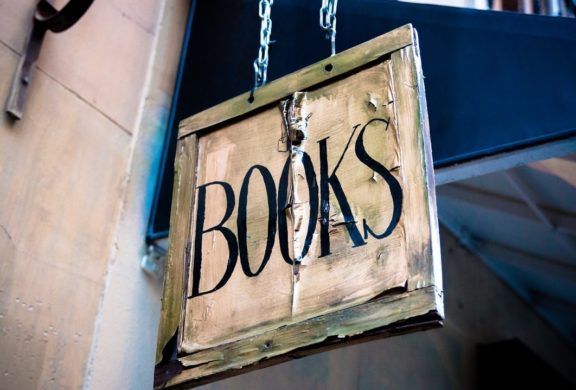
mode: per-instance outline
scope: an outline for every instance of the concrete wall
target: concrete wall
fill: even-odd
[[[165,0],[159,27],[161,31],[156,42],[149,82],[137,139],[134,146],[134,153],[126,195],[117,232],[115,246],[116,251],[109,266],[104,295],[98,319],[85,385],[86,389],[146,389],[152,387],[157,333],[162,292],[162,281],[144,273],[140,267],[140,260],[144,254],[144,242],[155,183],[151,174],[157,170],[159,154],[166,128],[174,83],[184,29],[188,14],[189,1]]]
[[[133,323],[122,330],[134,329],[144,319],[149,337],[141,342],[150,343],[149,356],[140,359],[153,362],[159,288],[143,277],[138,265],[144,242],[144,227],[149,201],[150,175],[155,167],[167,109],[171,96],[188,1],[126,0],[97,0],[77,25],[60,34],[47,34],[31,87],[23,119],[17,122],[0,113],[0,389],[79,389],[90,382],[94,360],[107,350],[96,342],[105,327],[101,326],[110,287],[118,277],[125,277],[123,298],[138,296],[150,300],[145,302],[121,301]],[[0,0],[0,103],[3,109],[17,64],[23,52],[37,0]],[[162,43],[163,63],[155,63],[159,39],[172,34],[172,41]],[[148,384],[152,378],[151,366],[125,361],[130,368],[144,367]],[[129,268],[119,269],[126,247],[130,247]],[[128,345],[126,334],[120,331],[112,344]],[[132,236],[123,235],[119,223],[133,226]],[[127,376],[129,371],[116,365],[118,375]],[[143,147],[139,134],[150,132]],[[171,17],[168,27],[164,26],[166,14]],[[62,0],[54,3],[60,7],[68,1]],[[133,381],[129,387],[143,388]],[[123,318],[110,318],[112,324]]]

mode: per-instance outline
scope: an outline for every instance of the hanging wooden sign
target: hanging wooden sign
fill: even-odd
[[[176,332],[178,356],[163,384],[200,383],[241,372],[236,369],[269,364],[355,341],[439,325],[442,318],[442,288],[432,162],[422,74],[415,32],[410,24],[257,89],[253,100],[247,93],[185,120],[180,124],[168,259],[159,340],[159,352]]]

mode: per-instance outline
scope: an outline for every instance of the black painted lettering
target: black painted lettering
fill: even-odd
[[[295,260],[298,262],[308,253],[315,230],[318,211],[318,189],[314,167],[310,157],[306,152],[302,152],[302,162],[305,172],[309,198],[309,217],[306,235],[302,251],[299,255],[295,255]],[[294,264],[294,260],[290,257],[287,226],[286,210],[291,207],[291,199],[288,199],[288,186],[289,182],[291,157],[289,157],[284,166],[279,183],[278,200],[278,231],[280,247],[283,258],[289,264]]]
[[[330,255],[329,223],[330,213],[330,188],[331,188],[337,200],[344,219],[344,223],[353,242],[353,247],[357,247],[366,244],[362,237],[356,224],[349,204],[340,182],[337,176],[337,171],[347,151],[356,130],[361,125],[356,125],[353,129],[352,133],[338,161],[331,174],[328,174],[328,150],[327,141],[328,137],[318,141],[320,150],[320,217],[321,229],[320,234],[321,252],[320,257]]]
[[[222,225],[230,218],[235,206],[235,199],[233,190],[229,183],[219,181],[215,181],[199,186],[198,187],[198,207],[196,215],[196,223],[195,232],[193,270],[192,293],[191,298],[214,292],[223,287],[230,278],[234,270],[237,261],[238,253],[238,248],[236,238],[233,232]],[[218,231],[225,237],[228,247],[229,255],[226,270],[223,276],[216,286],[209,290],[200,292],[200,284],[202,260],[202,235],[214,231]],[[206,188],[215,185],[219,185],[224,189],[226,197],[226,210],[224,216],[219,224],[208,229],[204,230],[205,212]]]
[[[376,118],[369,121],[362,129],[359,134],[355,144],[355,154],[362,163],[376,172],[383,177],[389,187],[393,203],[393,211],[390,223],[383,233],[379,234],[375,233],[368,225],[365,218],[363,219],[364,235],[364,239],[367,239],[369,234],[376,239],[381,239],[389,236],[398,224],[402,210],[403,196],[402,188],[396,178],[381,164],[368,155],[365,149],[363,139],[366,128],[373,123],[386,124],[385,130],[387,130],[389,125],[389,120]]]
[[[254,277],[258,275],[262,272],[270,258],[275,239],[276,231],[277,210],[276,201],[276,189],[274,180],[269,170],[265,167],[261,165],[254,165],[248,171],[244,177],[239,197],[238,214],[237,218],[238,244],[241,266],[246,276],[250,277]],[[268,224],[266,245],[264,255],[260,266],[256,272],[253,272],[250,267],[247,245],[247,208],[250,178],[254,170],[258,170],[262,177],[266,189],[268,212]]]
[[[344,219],[344,223],[355,247],[365,245],[369,236],[378,239],[382,239],[390,235],[398,225],[402,211],[403,193],[399,182],[388,169],[369,155],[364,145],[365,130],[370,126],[380,124],[386,126],[384,130],[388,130],[389,120],[378,118],[374,118],[362,127],[354,145],[355,154],[360,162],[380,175],[388,186],[393,202],[393,210],[391,219],[386,229],[380,233],[375,233],[363,218],[363,237],[358,228],[349,203],[337,174],[339,168],[349,148],[356,131],[361,125],[355,125],[336,165],[330,173],[328,163],[328,137],[319,140],[320,180],[318,187],[314,166],[307,152],[300,151],[308,189],[309,201],[309,217],[304,244],[300,254],[294,254],[294,259],[290,256],[286,210],[292,207],[290,193],[291,157],[287,159],[282,171],[277,192],[274,180],[269,170],[264,165],[254,165],[246,173],[240,190],[237,220],[238,240],[232,230],[224,226],[232,214],[235,207],[235,195],[232,187],[227,182],[217,181],[198,186],[197,209],[196,218],[191,298],[211,293],[223,287],[229,280],[235,268],[239,256],[242,269],[247,277],[257,277],[265,268],[271,257],[277,230],[281,252],[285,261],[292,265],[302,259],[309,251],[316,227],[316,220],[320,215],[320,257],[330,255],[329,223],[330,219],[330,190],[336,199]],[[266,243],[263,257],[257,270],[253,271],[250,265],[247,240],[248,215],[247,210],[250,180],[255,169],[260,173],[265,187],[268,211],[268,219]],[[205,291],[200,291],[200,285],[202,262],[202,239],[204,234],[215,231],[221,233],[228,245],[228,258],[225,273],[214,287]],[[226,207],[222,220],[216,225],[207,229],[204,228],[207,190],[211,186],[220,186],[225,191]]]

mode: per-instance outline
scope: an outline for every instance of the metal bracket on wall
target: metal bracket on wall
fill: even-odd
[[[32,30],[28,39],[26,51],[16,70],[6,108],[7,113],[16,119],[21,119],[28,90],[32,75],[39,56],[43,39],[47,30],[57,33],[66,30],[76,23],[85,13],[94,0],[71,0],[60,10],[55,9],[49,0],[40,0],[36,8],[34,16]]]
[[[165,261],[168,251],[168,239],[161,239],[149,243],[146,249],[144,256],[142,257],[140,265],[143,271],[161,281],[163,282]]]

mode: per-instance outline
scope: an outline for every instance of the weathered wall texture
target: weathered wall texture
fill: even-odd
[[[557,334],[486,267],[480,260],[461,248],[452,236],[443,229],[441,238],[442,248],[446,313],[445,327],[354,346],[312,356],[211,384],[199,388],[204,390],[247,389],[253,390],[273,388],[279,390],[296,388],[300,390],[313,389],[476,389],[476,343],[488,343],[514,338],[518,338],[568,378],[576,383],[576,354],[561,337]]]
[[[116,240],[116,252],[110,262],[104,295],[99,316],[85,382],[85,389],[147,389],[152,387],[162,289],[162,282],[144,273],[139,267],[145,248],[144,241],[155,182],[151,173],[157,169],[159,155],[166,127],[189,4],[188,0],[165,0],[160,15],[160,30],[152,57],[152,66],[143,109],[134,146],[134,151],[122,214],[119,223]]]
[[[188,1],[125,0],[97,0],[77,25],[60,34],[47,33],[22,120],[14,122],[2,112],[0,116],[0,389],[79,389],[87,383],[92,371],[87,365],[99,322],[99,306],[103,302],[111,268],[130,245],[129,268],[122,270],[127,279],[136,277],[140,284],[128,285],[124,294],[131,297],[145,294],[147,286],[138,265],[142,247],[148,197],[149,174],[157,162],[154,158],[145,159],[139,141],[139,129],[153,128],[161,132],[170,98],[182,35],[174,35],[174,42],[163,43],[164,62],[152,67],[164,15],[171,14],[177,31],[183,29]],[[37,0],[0,0],[0,104],[3,111],[17,63],[23,51]],[[128,320],[118,326],[136,327],[146,315],[150,342],[146,371],[151,382],[157,314],[141,302],[138,309],[130,308],[139,302],[123,301],[132,311]],[[132,236],[122,236],[118,222],[136,218]],[[147,137],[148,150],[158,154],[160,134]],[[127,347],[124,332],[113,342]],[[158,78],[151,87],[151,73]],[[135,150],[140,150],[139,158],[133,159]],[[125,205],[138,203],[127,211]],[[68,1],[55,1],[59,7]],[[118,374],[127,368],[116,367]],[[118,319],[109,317],[111,325]],[[139,172],[136,180],[131,171]]]

